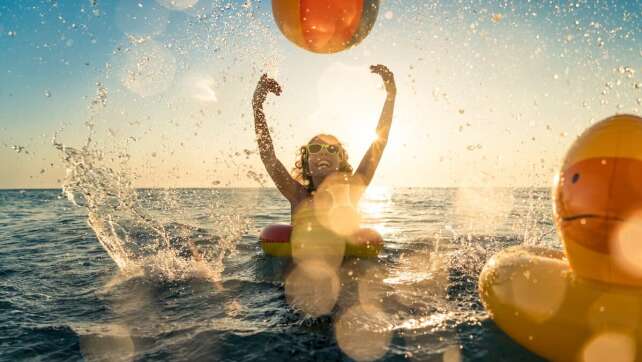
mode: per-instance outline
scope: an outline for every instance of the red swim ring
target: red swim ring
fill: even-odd
[[[376,230],[369,228],[362,228],[346,239],[346,245],[345,256],[354,257],[376,257],[383,247],[384,240]],[[285,224],[273,224],[264,228],[260,234],[259,239],[262,247],[265,253],[272,256],[291,257],[291,250],[290,239],[292,231],[292,226]]]

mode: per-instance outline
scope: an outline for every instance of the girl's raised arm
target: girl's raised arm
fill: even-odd
[[[253,98],[252,104],[254,110],[255,130],[261,159],[268,173],[283,196],[287,198],[290,202],[294,202],[306,194],[306,189],[292,177],[282,163],[277,159],[263,110],[263,104],[269,92],[271,92],[278,96],[281,92],[281,88],[275,80],[268,77],[267,74],[263,74],[257,85]]]
[[[396,86],[393,74],[385,65],[374,65],[370,67],[372,73],[379,74],[383,79],[387,95],[376,131],[377,137],[372,143],[360,163],[355,173],[360,177],[360,181],[366,186],[370,183],[377,168],[387,142],[392,120],[394,106],[396,95]]]

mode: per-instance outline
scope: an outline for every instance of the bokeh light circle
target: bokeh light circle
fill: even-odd
[[[152,96],[167,90],[174,80],[177,66],[175,57],[170,51],[157,42],[149,40],[142,43],[133,45],[126,54],[120,77],[121,83],[129,90],[143,97]]]

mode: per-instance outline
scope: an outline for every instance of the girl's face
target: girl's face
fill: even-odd
[[[340,167],[340,161],[341,146],[337,144],[327,143],[317,139],[310,142],[307,146],[307,150],[308,164],[310,172],[313,177],[324,177],[331,173],[338,171]]]

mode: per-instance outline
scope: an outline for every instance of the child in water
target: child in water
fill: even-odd
[[[326,134],[315,135],[305,146],[300,148],[298,157],[292,176],[277,158],[263,110],[263,104],[269,92],[279,96],[282,90],[278,83],[264,74],[258,82],[253,99],[255,128],[261,159],[268,173],[283,196],[290,202],[293,224],[296,213],[303,209],[318,209],[343,199],[344,204],[347,198],[352,207],[357,204],[365,188],[371,182],[387,142],[391,124],[396,94],[396,86],[392,72],[383,65],[374,65],[370,67],[372,73],[380,75],[383,80],[387,95],[376,131],[377,137],[372,143],[354,172],[348,161],[348,154],[336,137]],[[348,185],[347,192],[342,196],[333,191],[337,185]]]

